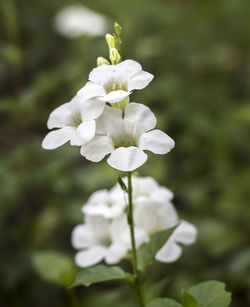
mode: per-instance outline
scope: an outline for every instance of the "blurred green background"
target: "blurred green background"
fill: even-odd
[[[180,216],[198,226],[199,236],[196,244],[185,248],[183,256],[174,264],[156,264],[150,267],[147,275],[151,292],[162,290],[163,295],[179,299],[182,288],[207,279],[216,279],[226,282],[228,290],[233,293],[232,307],[250,306],[250,172],[249,164],[250,150],[250,77],[250,19],[249,0],[212,0],[208,1],[182,0],[129,0],[125,1],[105,0],[88,0],[78,2],[109,17],[109,31],[112,31],[112,20],[118,21],[123,27],[123,58],[132,58],[141,63],[144,69],[156,75],[153,81],[145,90],[133,93],[132,100],[148,105],[158,117],[158,127],[168,133],[176,142],[176,147],[166,156],[149,155],[149,160],[140,170],[141,175],[155,177],[161,185],[169,187],[175,194],[175,204]],[[55,151],[46,151],[41,148],[42,139],[47,133],[46,122],[50,112],[58,106],[70,100],[86,81],[90,70],[95,66],[97,56],[108,56],[104,36],[84,36],[74,39],[63,37],[54,30],[53,19],[58,10],[65,6],[76,2],[64,0],[0,0],[0,9],[0,116],[1,120],[0,141],[1,146],[0,167],[0,277],[0,306],[78,306],[74,296],[82,297],[85,306],[134,306],[133,295],[130,289],[117,283],[110,283],[69,291],[64,288],[72,271],[74,252],[70,242],[71,232],[74,226],[82,221],[81,207],[92,192],[99,188],[110,188],[116,181],[118,173],[104,162],[97,164],[86,161],[79,153],[79,148],[67,144]],[[166,282],[166,286],[156,283],[163,277]],[[58,284],[58,273],[62,284]],[[125,261],[124,266],[130,268]]]

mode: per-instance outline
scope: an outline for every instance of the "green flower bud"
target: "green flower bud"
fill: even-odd
[[[115,48],[115,40],[114,36],[110,34],[106,34],[105,39],[106,37],[106,41],[108,45],[109,49]]]
[[[121,32],[121,26],[116,22],[115,21],[114,28],[116,35],[117,33],[118,38],[120,38]]]
[[[110,65],[110,62],[106,59],[103,57],[98,57],[97,60],[97,66],[100,66],[104,64]]]
[[[121,62],[121,57],[117,49],[116,48],[112,48],[111,50],[110,48],[110,60],[112,64],[117,64]]]

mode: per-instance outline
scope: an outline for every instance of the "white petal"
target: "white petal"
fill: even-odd
[[[161,202],[167,202],[173,199],[173,192],[168,189],[164,187],[158,187],[153,191],[152,192],[150,196],[150,199]]]
[[[47,125],[49,129],[56,128],[60,128],[68,125],[69,123],[69,119],[71,115],[71,112],[69,107],[70,103],[65,103],[54,110],[50,115],[48,120]]]
[[[135,227],[134,229],[136,248],[138,248],[141,244],[145,243],[149,241],[149,237],[146,231],[137,227]],[[126,229],[123,233],[121,237],[121,242],[123,242],[127,247],[127,248],[131,250],[132,248],[130,230],[128,229]]]
[[[125,122],[126,130],[134,135],[138,135],[138,137],[143,133],[152,129],[156,126],[156,118],[152,111],[149,108],[142,104],[134,103],[130,103],[126,106],[125,110],[125,114],[124,118]]]
[[[120,109],[114,108],[106,105],[102,114],[96,121],[96,133],[99,134],[106,134],[115,138],[115,136],[120,134],[123,130],[124,121],[122,119],[122,110]]]
[[[93,162],[98,162],[102,160],[107,154],[111,153],[114,148],[112,141],[108,136],[95,136],[91,141],[81,147],[81,155],[82,155],[87,159]]]
[[[115,66],[115,71],[117,75],[120,75],[124,77],[122,78],[125,82],[126,79],[127,81],[131,78],[137,73],[142,70],[142,69],[141,65],[137,62],[133,60],[128,59],[120,63]]]
[[[73,145],[80,146],[90,141],[95,135],[95,129],[96,125],[94,120],[90,120],[92,121],[87,121],[80,124],[77,128],[75,132],[74,137],[72,137],[70,144]]]
[[[169,263],[172,262],[176,261],[181,255],[182,254],[182,250],[180,246],[170,240],[160,249],[156,255],[155,259],[161,262]]]
[[[125,256],[127,251],[127,247],[124,244],[116,242],[117,243],[114,243],[107,249],[105,258],[105,262],[108,264],[114,264],[119,262]]]
[[[100,98],[101,99],[106,102],[113,103],[118,102],[122,100],[131,94],[131,92],[123,91],[125,90],[119,90],[115,91],[112,91]]]
[[[90,72],[89,76],[89,80],[96,83],[102,84],[106,83],[108,79],[112,78],[113,74],[114,76],[115,67],[114,65],[110,65],[104,64],[100,66],[96,68],[95,68]]]
[[[105,106],[105,102],[97,98],[93,98],[86,100],[85,99],[83,100],[82,101],[81,96],[79,96],[79,100],[81,105],[81,112],[82,120],[84,121],[88,121],[96,119],[101,115],[103,111]]]
[[[103,86],[96,83],[89,81],[91,82],[87,82],[86,85],[77,92],[77,95],[86,99],[92,98],[95,97],[102,96],[106,94],[106,92]]]
[[[80,225],[77,225],[73,230],[71,240],[72,246],[76,249],[80,249],[91,246],[94,244],[95,240],[93,236],[93,231],[88,225],[84,224]]]
[[[169,152],[174,146],[175,144],[173,140],[166,134],[160,130],[152,130],[142,135],[139,140],[139,147],[143,150],[149,150],[156,154],[165,154]]]
[[[131,78],[128,83],[128,90],[131,91],[135,89],[142,89],[146,87],[152,80],[154,76],[148,72],[142,71],[138,73]]]
[[[186,222],[187,221],[182,221],[181,223],[174,232],[173,235],[174,240],[177,242],[187,245],[194,243],[196,239],[197,234],[197,230],[195,226],[190,223]]]
[[[64,144],[68,141],[69,141],[72,136],[74,133],[75,129],[71,127],[66,127],[53,131],[49,132],[45,137],[42,143],[42,147],[45,149],[54,149]]]
[[[126,148],[124,147],[120,147],[112,152],[110,156],[107,160],[108,164],[112,167],[121,171],[132,171],[136,169],[145,163],[147,159],[147,156],[143,151],[136,147],[132,146]]]
[[[88,267],[98,263],[104,259],[106,252],[106,248],[99,246],[94,246],[90,248],[89,249],[78,252],[75,257],[75,261],[78,266],[84,268],[84,267]]]

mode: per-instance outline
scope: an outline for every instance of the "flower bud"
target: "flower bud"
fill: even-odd
[[[110,48],[110,60],[112,64],[116,64],[120,63],[121,59],[121,57],[117,49],[116,48],[112,48],[111,50]]]
[[[121,26],[116,22],[115,21],[114,27],[115,33],[116,33],[119,38],[121,34]]]
[[[100,66],[104,64],[110,65],[110,62],[106,59],[103,57],[98,57],[97,60],[97,66]]]
[[[113,36],[110,34],[106,34],[105,39],[106,37],[106,41],[110,50],[113,48],[115,48],[115,40],[114,36]]]

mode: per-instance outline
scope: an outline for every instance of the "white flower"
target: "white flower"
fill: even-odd
[[[87,215],[98,215],[102,216],[106,218],[112,218],[120,216],[123,212],[125,207],[125,203],[124,198],[123,191],[121,191],[115,187],[114,189],[108,190],[105,189],[94,192],[90,197],[85,205],[83,206],[82,211]]]
[[[96,136],[88,143],[81,147],[81,154],[89,160],[95,162],[101,161],[107,154],[111,154],[107,161],[110,166],[122,171],[132,171],[144,164],[147,159],[147,156],[144,152],[144,150],[149,150],[157,154],[165,154],[171,150],[174,146],[174,141],[166,134],[159,130],[152,130],[156,125],[156,118],[149,108],[141,104],[135,103],[129,103],[124,110],[124,118],[123,115],[122,110],[106,106],[103,113],[96,122]]]
[[[70,38],[74,38],[83,35],[95,36],[105,34],[107,26],[107,21],[106,17],[91,10],[81,5],[73,5],[71,6],[67,6],[59,11],[56,15],[54,20],[55,28],[57,32],[65,36]]]
[[[59,128],[48,133],[44,139],[42,143],[42,147],[46,149],[54,149],[64,144],[70,140],[71,145],[81,146],[82,145],[89,141],[94,137],[96,128],[95,119],[102,113],[104,106],[98,99],[80,100],[76,95],[71,101],[62,105],[57,108],[50,114],[47,125],[49,129]]]
[[[77,94],[82,97],[88,98],[97,97],[101,100],[111,103],[115,103],[120,101],[124,99],[130,95],[134,89],[142,89],[146,87],[153,78],[153,75],[147,72],[143,71],[140,64],[133,60],[126,60],[116,65],[108,65],[104,64],[98,67],[93,69],[89,75],[89,80],[83,88],[79,90]]]
[[[111,221],[100,216],[91,216],[87,215],[85,224],[80,225],[76,226],[72,233],[72,244],[75,248],[79,250],[75,256],[75,260],[76,264],[80,267],[87,267],[95,264],[103,260],[108,264],[112,264],[117,263],[126,255],[128,249],[126,245],[120,240],[124,231],[124,227],[128,226],[122,222],[121,222],[120,218],[114,219]]]
[[[168,263],[176,261],[181,255],[182,253],[182,249],[180,245],[178,243],[184,244],[185,245],[189,245],[194,243],[196,239],[197,234],[197,230],[195,226],[185,221],[182,221],[178,227],[176,228],[174,232],[164,246],[160,249],[156,255],[156,260]]]

